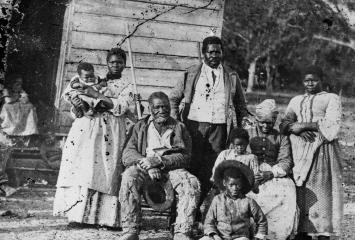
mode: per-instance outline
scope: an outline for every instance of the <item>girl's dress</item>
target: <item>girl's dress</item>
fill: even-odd
[[[342,176],[339,151],[340,151],[337,136],[340,129],[342,111],[340,98],[335,94],[325,92],[321,92],[316,94],[306,94],[297,96],[292,99],[289,104],[286,111],[286,116],[279,127],[287,134],[290,126],[293,122],[305,123],[318,122],[318,132],[315,132],[316,138],[314,142],[306,142],[301,137],[291,134],[290,137],[295,165],[293,169],[294,177],[297,187],[297,201],[300,208],[300,221],[299,232],[304,232],[310,235],[323,235],[328,236],[335,235],[339,236],[343,211],[343,199]]]
[[[3,91],[4,98],[5,97],[5,102],[1,109],[0,115],[1,123],[1,130],[10,136],[28,136],[38,134],[38,129],[37,125],[38,121],[36,111],[36,109],[33,104],[29,102],[27,93],[22,90],[19,92],[7,91],[9,90],[5,89]],[[17,100],[10,103],[6,101],[9,97],[15,98]]]
[[[113,227],[120,227],[120,207],[118,195],[123,168],[121,164],[121,157],[124,144],[126,137],[126,117],[130,109],[134,106],[132,90],[132,85],[126,80],[117,79],[113,80],[108,80],[104,95],[111,98],[114,108],[103,112],[97,112],[94,116],[78,118],[74,120],[64,147],[54,203],[54,215],[64,215],[68,217],[69,222],[103,225]]]
[[[297,229],[299,214],[296,202],[296,188],[294,183],[289,176],[293,165],[290,142],[287,136],[280,135],[278,131],[274,130],[267,134],[262,133],[257,125],[256,127],[248,129],[250,137],[250,145],[251,152],[257,156],[260,171],[269,171],[273,172],[274,178],[259,186],[259,193],[257,194],[251,192],[247,195],[254,199],[260,206],[267,218],[268,222],[268,239],[284,240],[290,237],[291,239],[295,236]]]

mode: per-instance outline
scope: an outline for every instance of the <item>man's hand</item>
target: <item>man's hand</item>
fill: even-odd
[[[306,131],[302,132],[299,136],[303,138],[305,141],[309,142],[313,142],[315,141],[315,137],[316,137],[315,133],[311,131]]]
[[[219,235],[215,234],[213,237],[214,240],[223,240]]]
[[[150,177],[152,180],[156,180],[156,181],[160,180],[162,176],[161,174],[161,170],[157,168],[152,168],[148,170],[148,173]]]
[[[261,185],[270,180],[273,179],[274,176],[272,172],[270,171],[262,171],[256,174],[255,175],[255,180],[258,185]]]
[[[147,157],[142,159],[138,162],[138,163],[141,168],[145,170],[148,170],[152,168],[156,168],[161,165],[161,160],[157,157]]]
[[[254,125],[253,121],[247,118],[248,117],[243,117],[242,122],[242,128],[247,129],[248,129],[254,126]]]

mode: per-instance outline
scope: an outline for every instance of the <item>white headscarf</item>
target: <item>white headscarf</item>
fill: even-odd
[[[256,106],[256,118],[258,121],[262,121],[269,120],[275,121],[279,112],[277,110],[276,103],[274,99],[267,99],[265,100]]]

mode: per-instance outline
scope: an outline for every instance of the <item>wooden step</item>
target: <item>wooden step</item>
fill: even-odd
[[[36,184],[36,181],[39,182],[43,179],[46,183],[42,184],[45,185],[54,186],[56,183],[59,171],[57,170],[50,169],[46,168],[40,168],[18,167],[13,167],[11,168],[7,168],[6,171],[7,174],[9,179],[9,184],[12,186],[17,186],[15,187],[21,186],[25,184]]]
[[[20,168],[24,168],[33,169],[31,168],[38,169],[50,169],[46,163],[45,161],[40,158],[13,158],[9,160],[7,164],[7,169]]]
[[[55,185],[57,180],[58,170],[51,169],[42,158],[38,147],[32,147],[28,148],[10,148],[10,155],[6,167],[6,172],[8,176],[10,186],[18,187],[25,184],[36,185],[36,182],[41,182],[47,185]]]

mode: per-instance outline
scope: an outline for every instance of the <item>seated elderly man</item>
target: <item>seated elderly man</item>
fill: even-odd
[[[174,228],[174,240],[190,240],[196,210],[200,194],[200,185],[198,179],[186,170],[189,164],[191,155],[191,140],[188,132],[184,124],[170,117],[170,106],[168,96],[162,92],[153,92],[148,100],[151,115],[141,120],[134,125],[131,135],[123,152],[122,161],[127,168],[123,174],[119,196],[121,207],[121,212],[122,228],[125,233],[119,240],[137,240],[140,228],[141,216],[141,198],[142,190],[149,180],[157,181],[163,178],[167,178],[171,183],[174,190],[177,194],[177,216]],[[161,154],[161,149],[166,149],[165,154]]]

